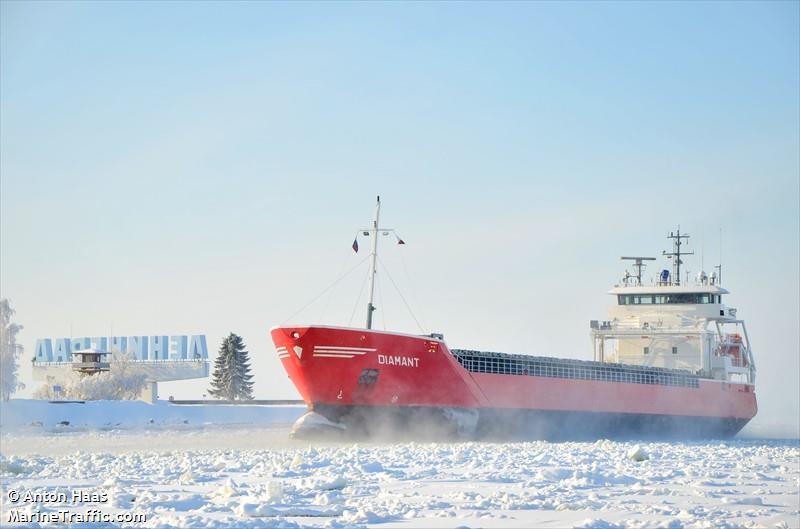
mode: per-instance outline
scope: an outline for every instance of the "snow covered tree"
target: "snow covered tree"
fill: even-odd
[[[55,394],[50,384],[43,385],[33,394],[34,398],[52,400],[58,397],[65,399],[84,400],[137,400],[145,387],[147,377],[144,373],[138,372],[130,361],[129,355],[115,351],[112,355],[110,371],[89,375],[81,376],[62,385],[62,389],[59,395]]]
[[[245,345],[241,337],[232,332],[222,343],[216,360],[209,393],[215,397],[230,400],[252,400],[252,377],[250,373],[249,354],[245,349]]]
[[[18,389],[23,389],[25,386],[18,379],[18,366],[17,359],[22,353],[22,346],[16,343],[16,335],[23,327],[11,321],[15,312],[7,299],[0,299],[0,399],[4,400],[8,400],[13,393]]]

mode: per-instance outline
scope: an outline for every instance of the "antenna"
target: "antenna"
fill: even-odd
[[[705,244],[704,229],[701,228],[701,273],[705,271],[704,262],[704,250]]]
[[[723,284],[721,279],[722,275],[722,229],[720,226],[719,231],[719,264],[714,267],[718,269],[718,276],[717,280],[719,285]]]
[[[683,255],[693,255],[695,252],[681,252],[680,248],[683,244],[688,244],[689,234],[680,234],[680,227],[679,225],[676,233],[671,232],[667,239],[673,239],[673,252],[669,253],[663,250],[662,254],[668,258],[673,260],[673,276],[675,285],[680,285],[680,267],[683,262],[680,257]],[[687,243],[683,243],[682,239],[687,239]]]
[[[642,270],[647,266],[642,261],[653,261],[657,259],[653,257],[629,257],[623,256],[619,258],[622,260],[634,260],[634,265],[633,265],[636,270],[636,274],[635,276],[637,281],[636,286],[642,286]]]

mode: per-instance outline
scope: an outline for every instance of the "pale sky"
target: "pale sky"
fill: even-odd
[[[691,235],[689,271],[710,270],[719,261],[720,227],[727,301],[746,320],[758,367],[759,419],[797,423],[800,412],[800,124],[800,2],[629,3],[418,3],[0,2],[0,288],[16,309],[25,351],[21,375],[32,391],[29,364],[36,338],[114,334],[207,334],[212,357],[227,332],[242,334],[252,355],[258,398],[295,398],[297,394],[278,362],[267,335],[359,259],[350,248],[354,232],[370,222],[375,194],[382,194],[385,225],[398,229],[407,245],[383,244],[383,260],[426,331],[442,332],[450,346],[590,359],[589,319],[602,319],[612,298],[605,293],[625,273],[619,255],[660,255],[677,224]],[[364,299],[355,304],[367,272],[365,266],[292,321],[346,325],[363,325]],[[379,276],[377,327],[416,333],[416,326],[385,274]],[[198,398],[208,385],[203,382],[162,384],[161,397]]]

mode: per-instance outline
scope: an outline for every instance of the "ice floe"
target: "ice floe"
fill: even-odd
[[[749,440],[673,442],[620,442],[604,440],[591,443],[563,442],[478,443],[364,443],[288,441],[289,425],[276,437],[265,437],[263,428],[230,425],[224,429],[130,429],[112,434],[92,430],[55,433],[26,426],[2,433],[0,460],[3,502],[0,525],[5,526],[11,511],[53,511],[64,506],[7,501],[9,490],[68,494],[78,488],[104,491],[109,499],[99,507],[110,513],[143,513],[148,519],[143,523],[121,523],[116,526],[164,529],[199,527],[351,529],[360,527],[401,528],[435,527],[629,529],[784,529],[800,527],[800,445],[799,441]]]

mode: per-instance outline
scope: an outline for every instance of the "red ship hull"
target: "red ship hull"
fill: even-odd
[[[315,326],[273,328],[271,335],[285,369],[310,409],[358,434],[375,435],[390,427],[394,431],[419,430],[435,434],[465,433],[488,437],[585,438],[632,436],[728,437],[736,434],[756,413],[757,405],[753,386],[700,378],[693,387],[597,380],[585,380],[525,374],[501,374],[471,371],[464,368],[442,340],[432,337],[356,329]]]

